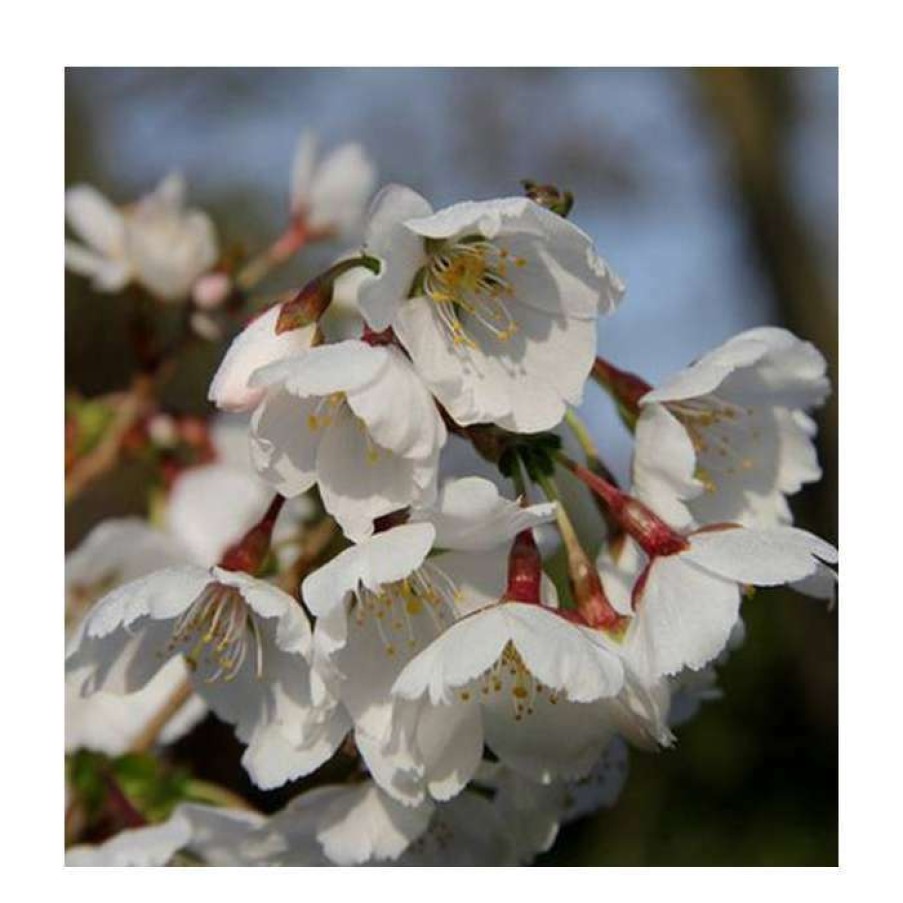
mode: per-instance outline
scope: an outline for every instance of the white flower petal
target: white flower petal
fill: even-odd
[[[407,358],[397,348],[387,348],[388,359],[377,380],[348,393],[348,405],[356,415],[364,421],[370,434],[379,445],[403,457],[419,459],[429,458],[444,445],[447,438],[446,428],[426,387],[416,374]]]
[[[634,455],[632,469],[635,496],[649,506],[674,529],[686,529],[694,520],[685,503],[697,497],[703,490],[703,485],[695,478],[696,454],[686,430],[663,405],[650,404],[643,407],[636,425]]]
[[[78,672],[67,674],[65,698],[65,748],[67,752],[83,748],[115,756],[125,754],[146,728],[151,719],[158,714],[188,676],[188,669],[181,659],[173,658],[168,660],[151,680],[137,692],[121,695],[101,691],[88,696],[81,696],[81,687],[87,675]],[[208,711],[200,697],[194,696],[169,720],[159,736],[159,743],[164,745],[174,742],[194,727]]]
[[[724,648],[738,619],[741,597],[738,584],[702,570],[687,559],[686,553],[653,560],[636,611],[624,642],[624,655],[641,678],[651,683],[663,676],[676,674],[684,668],[699,669],[714,659]]]
[[[329,562],[306,577],[302,585],[302,594],[306,605],[318,618],[340,606],[347,594],[361,585],[372,591],[378,591],[380,585],[402,579],[414,571],[425,559],[434,541],[435,529],[431,524],[403,524],[376,535],[343,551]]]
[[[435,508],[429,509],[413,509],[411,516],[412,520],[432,523],[436,529],[436,547],[464,551],[484,551],[509,542],[520,532],[552,520],[555,516],[555,505],[550,503],[523,507],[518,503],[501,497],[498,488],[488,480],[478,477],[467,477],[447,481],[441,489]]]
[[[66,850],[66,866],[85,867],[161,866],[167,864],[177,852],[187,846],[191,837],[191,829],[187,820],[177,812],[168,820],[160,824],[124,830],[99,846],[79,845]]]
[[[393,694],[408,699],[416,699],[426,695],[433,704],[453,702],[454,692],[477,678],[497,662],[510,638],[508,621],[500,611],[501,605],[467,617],[453,625],[405,667],[392,688]]]
[[[536,694],[528,714],[518,717],[507,693],[492,693],[484,705],[484,723],[487,744],[505,765],[532,780],[544,783],[554,780],[572,780],[587,774],[615,733],[604,702],[576,703],[560,698],[553,704],[548,693]]]
[[[399,307],[410,294],[415,275],[425,261],[422,238],[408,229],[404,224],[407,219],[429,213],[431,209],[427,201],[411,189],[398,185],[389,185],[382,189],[373,201],[365,234],[365,248],[367,253],[379,259],[381,266],[380,273],[367,279],[359,288],[358,301],[362,314],[372,329],[380,331],[392,325]]]
[[[417,725],[416,735],[418,747],[424,761],[425,778],[430,795],[435,799],[448,800],[460,793],[476,772],[483,754],[482,714],[478,702],[472,701],[439,706],[423,703]]]
[[[565,693],[571,702],[588,702],[604,697],[614,696],[621,688],[624,678],[623,666],[617,654],[602,633],[577,626],[542,606],[511,602],[499,607],[507,622],[509,636],[530,672],[546,686]]]
[[[353,865],[375,860],[391,860],[396,858],[427,829],[434,808],[427,802],[418,807],[405,807],[371,784],[363,784],[352,788],[342,788],[328,804],[319,820],[317,836],[327,857],[338,865]]]
[[[315,415],[316,399],[299,399],[276,387],[270,391],[254,412],[251,421],[251,458],[260,476],[279,493],[289,498],[299,495],[313,486],[317,478],[316,459],[321,433],[309,428],[308,419]]]
[[[267,486],[249,472],[244,472],[224,464],[211,464],[189,469],[177,478],[170,492],[164,516],[167,532],[178,540],[185,549],[193,562],[207,566],[215,564],[230,546],[241,539],[263,516],[272,497],[272,493]]]
[[[92,610],[85,621],[85,633],[87,637],[101,638],[120,628],[127,628],[140,618],[146,616],[156,620],[173,619],[187,609],[211,580],[209,571],[199,566],[185,565],[157,571],[119,587],[103,598]]]
[[[384,348],[374,347],[357,340],[346,340],[338,343],[316,346],[305,352],[270,364],[255,371],[249,383],[253,388],[281,383],[284,391],[301,398],[327,396],[339,392],[351,392],[362,389],[376,379],[389,364],[389,352]]]
[[[308,225],[311,229],[332,229],[341,233],[350,231],[359,223],[367,201],[376,183],[376,169],[360,144],[350,143],[337,147],[325,156],[318,166],[310,189]]]
[[[325,508],[336,520],[349,538],[358,541],[373,533],[373,521],[377,518],[406,507],[423,494],[415,479],[419,462],[401,457],[375,444],[347,406],[343,405],[336,410],[333,423],[324,432],[317,451],[316,472],[320,492]],[[433,462],[428,469],[435,476],[438,467]]]
[[[255,371],[273,362],[303,353],[310,348],[316,331],[316,325],[277,334],[276,327],[282,305],[275,305],[251,322],[233,341],[222,360],[208,390],[208,399],[223,410],[236,411],[250,410],[261,401],[266,391],[261,387],[254,388],[250,387],[250,378]]]
[[[72,229],[94,250],[108,258],[121,257],[123,251],[124,233],[124,221],[121,213],[99,192],[90,185],[77,185],[66,190],[65,211],[67,221]]]
[[[65,245],[65,264],[68,269],[80,275],[91,277],[93,285],[97,290],[107,292],[116,292],[125,287],[131,276],[131,272],[127,263],[123,260],[106,258],[75,243],[67,241]]]
[[[789,527],[776,527],[768,529],[740,528],[694,533],[690,538],[690,548],[681,557],[719,576],[743,583],[764,586],[776,585],[808,577],[817,571],[819,562],[837,563],[837,551],[832,545],[805,531]]]

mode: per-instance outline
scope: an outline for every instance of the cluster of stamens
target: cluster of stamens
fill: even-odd
[[[253,646],[255,658],[255,671],[258,678],[262,675],[263,659],[260,629],[251,611],[237,589],[214,582],[208,585],[194,602],[176,621],[166,650],[168,654],[180,649],[192,671],[203,670],[205,682],[213,682],[221,678],[228,682],[236,677]]]
[[[537,698],[547,693],[550,704],[556,705],[561,695],[556,691],[550,691],[528,670],[515,646],[509,640],[498,660],[477,681],[481,697],[488,697],[491,693],[510,692],[515,721],[521,721],[524,716],[533,714]],[[470,689],[462,689],[458,694],[462,701],[470,701],[471,695]]]
[[[528,263],[524,258],[514,256],[506,249],[480,237],[471,240],[465,239],[443,246],[431,254],[427,265],[422,272],[422,287],[425,294],[436,304],[440,319],[454,346],[477,347],[477,343],[466,329],[468,322],[477,323],[502,342],[508,341],[519,330],[506,304],[515,297],[508,276],[510,267],[522,268]]]
[[[362,587],[356,593],[353,615],[356,625],[362,626],[372,618],[388,656],[395,656],[403,646],[413,650],[419,644],[414,620],[424,615],[430,620],[432,627],[431,633],[437,635],[449,626],[453,609],[459,592],[449,577],[433,564],[426,563],[401,580],[382,585],[377,593]]]
[[[696,476],[709,494],[717,491],[717,485],[712,473],[713,464],[725,464],[716,468],[729,476],[755,468],[755,459],[738,451],[736,437],[731,437],[730,430],[743,433],[751,443],[757,442],[760,436],[760,430],[751,426],[751,419],[755,413],[755,408],[743,407],[712,396],[704,399],[692,399],[668,403],[668,408],[680,421],[685,428],[700,462],[696,471]],[[705,454],[708,467],[700,461]]]
[[[332,424],[334,420],[339,407],[345,399],[344,392],[335,392],[320,398],[313,411],[307,415],[307,427],[312,431],[324,429]]]
[[[346,399],[345,392],[335,392],[320,398],[312,412],[307,415],[306,424],[309,430],[313,432],[326,429],[334,423],[340,408]],[[374,443],[363,420],[355,418],[357,428],[363,433],[366,447],[366,461],[370,464],[376,463],[380,456],[380,447]]]

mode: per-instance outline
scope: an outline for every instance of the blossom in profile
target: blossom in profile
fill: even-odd
[[[170,174],[149,194],[130,205],[118,209],[90,185],[77,185],[66,191],[66,220],[82,243],[66,241],[66,266],[74,272],[89,277],[97,291],[118,292],[131,282],[139,284],[155,297],[164,302],[184,301],[188,296],[196,280],[214,266],[219,254],[217,238],[212,221],[204,212],[185,206],[185,181],[177,174]]]
[[[633,591],[634,619],[624,646],[634,667],[650,679],[675,675],[686,668],[700,670],[723,652],[737,626],[744,587],[791,584],[822,572],[837,561],[837,549],[809,532],[791,527],[753,528],[737,527],[703,529],[687,535],[685,547],[672,553],[653,557],[638,578]]]
[[[579,404],[595,356],[597,316],[612,312],[623,294],[623,284],[594,249],[590,238],[570,222],[525,197],[461,203],[435,213],[425,199],[410,189],[395,185],[385,188],[375,200],[365,232],[365,252],[380,262],[380,272],[362,283],[358,298],[362,314],[375,331],[391,327],[426,383],[454,420],[463,425],[492,422],[515,432],[538,432],[560,423],[568,404]]]

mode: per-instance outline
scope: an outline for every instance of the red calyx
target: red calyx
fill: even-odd
[[[379,332],[373,331],[370,327],[365,324],[360,340],[371,346],[385,346],[395,344],[396,338],[393,330],[391,327]]]
[[[509,601],[541,605],[542,558],[532,534],[532,530],[528,529],[519,532],[512,543],[508,561],[508,580],[504,598]]]
[[[218,565],[225,570],[244,572],[253,575],[259,572],[269,552],[273,528],[285,501],[284,496],[276,495],[262,519],[246,533],[244,537],[227,550]]]

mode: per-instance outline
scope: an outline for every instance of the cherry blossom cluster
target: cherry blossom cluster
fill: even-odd
[[[387,185],[370,201],[376,170],[359,146],[347,145],[318,161],[311,137],[303,138],[295,161],[288,228],[265,252],[238,268],[221,255],[210,217],[185,207],[183,181],[170,176],[150,195],[121,210],[84,185],[69,190],[66,216],[84,244],[67,244],[67,265],[107,293],[132,283],[162,302],[187,304],[194,333],[216,341],[259,280],[313,241],[339,240],[345,249],[332,266],[254,316],[235,335],[210,383],[209,399],[221,413],[206,427],[210,454],[178,470],[156,494],[150,517],[103,520],[67,558],[67,752],[86,748],[113,756],[167,746],[209,714],[233,726],[248,777],[264,792],[306,777],[308,787],[280,811],[263,814],[242,801],[186,796],[157,821],[142,814],[99,843],[74,845],[66,855],[71,864],[350,865],[498,865],[527,863],[552,846],[561,825],[615,802],[626,777],[628,746],[650,753],[676,743],[675,729],[717,692],[715,668],[742,640],[741,605],[755,587],[791,584],[807,594],[834,600],[837,556],[833,546],[794,525],[788,497],[820,478],[812,413],[830,393],[824,358],[812,345],[777,327],[756,328],[735,336],[656,387],[597,356],[597,339],[623,299],[626,286],[571,217],[571,197],[551,187],[526,183],[526,196],[460,203],[438,210],[408,186]],[[635,443],[629,485],[615,481],[576,410],[592,384],[608,391]],[[151,405],[143,441],[158,451],[179,443],[178,419]],[[574,492],[594,500],[593,519],[574,514]]]

